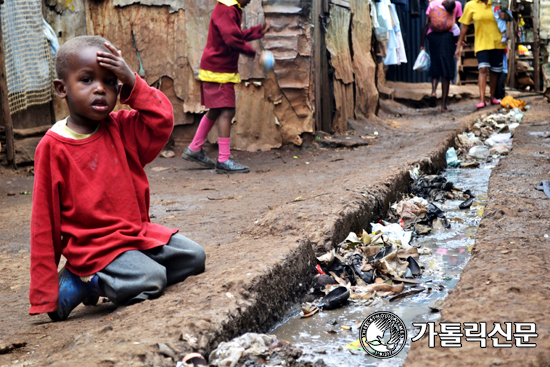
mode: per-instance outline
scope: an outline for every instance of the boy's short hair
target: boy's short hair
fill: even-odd
[[[453,13],[455,9],[456,5],[456,4],[455,0],[445,0],[442,4],[448,13]]]
[[[66,42],[58,49],[55,59],[55,68],[58,79],[65,79],[68,70],[70,70],[71,60],[73,55],[88,47],[95,47],[102,48],[109,52],[109,50],[104,45],[107,40],[98,36],[78,36]]]

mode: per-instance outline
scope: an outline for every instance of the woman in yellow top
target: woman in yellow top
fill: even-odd
[[[491,104],[498,104],[501,102],[494,98],[498,79],[498,74],[503,72],[503,60],[506,44],[501,42],[502,36],[494,16],[492,4],[492,0],[470,0],[466,5],[462,16],[458,21],[463,24],[457,45],[455,56],[458,60],[460,56],[462,43],[470,25],[473,20],[475,31],[475,53],[478,61],[479,77],[480,102],[477,106],[478,109],[487,106],[485,99],[486,80],[488,71],[490,70],[490,92]],[[500,12],[499,18],[510,21],[508,13]]]

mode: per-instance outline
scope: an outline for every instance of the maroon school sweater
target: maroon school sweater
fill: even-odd
[[[257,52],[246,42],[264,37],[260,32],[261,25],[255,26],[243,31],[241,29],[242,11],[237,5],[231,6],[227,6],[221,3],[217,3],[212,14],[210,22],[207,43],[201,60],[200,69],[206,70],[219,73],[238,73],[238,64],[239,54],[242,53],[253,58]]]

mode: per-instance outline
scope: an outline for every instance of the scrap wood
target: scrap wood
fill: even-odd
[[[419,288],[414,288],[404,293],[399,294],[389,299],[389,302],[392,302],[398,299],[399,299],[412,295],[420,293],[426,290],[426,288],[424,287],[417,287]]]
[[[415,280],[411,279],[401,278],[396,277],[392,279],[395,281],[397,281],[405,283],[415,284],[419,284],[422,282]]]
[[[207,197],[208,200],[229,200],[234,199],[236,198],[232,196],[228,196],[226,197],[215,198],[213,197]]]
[[[404,289],[404,283],[401,283],[397,285],[391,285],[384,283],[382,284],[371,284],[365,287],[368,292],[380,291],[381,292],[391,292],[395,294],[397,294],[401,293]]]

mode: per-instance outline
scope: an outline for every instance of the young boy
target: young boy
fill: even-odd
[[[253,58],[257,52],[247,42],[263,37],[267,30],[266,24],[256,26],[244,31],[241,30],[242,10],[251,0],[218,0],[211,17],[207,42],[200,64],[199,77],[201,81],[201,103],[210,110],[202,119],[192,142],[182,154],[182,158],[202,165],[209,168],[215,168],[217,173],[249,173],[249,168],[235,161],[230,154],[230,136],[231,122],[235,114],[235,95],[234,84],[241,82],[238,72],[238,61],[240,53]],[[206,156],[202,148],[207,135],[214,125],[218,119],[218,134],[219,156],[216,164]]]
[[[156,158],[168,139],[173,128],[173,111],[169,100],[159,91],[153,88],[131,71],[118,51],[104,39],[96,36],[75,37],[60,47],[56,56],[55,66],[58,78],[53,83],[59,97],[66,100],[70,114],[66,119],[58,122],[48,131],[37,147],[35,161],[35,171],[31,231],[31,256],[30,315],[48,313],[53,321],[65,320],[79,303],[96,304],[99,296],[107,297],[117,305],[127,305],[160,296],[166,286],[182,281],[189,276],[203,272],[205,267],[205,252],[201,247],[173,230],[150,222],[149,211],[149,186],[144,166]],[[134,110],[112,113],[120,91],[122,103],[129,104]],[[61,254],[67,259],[65,267],[57,274]]]

